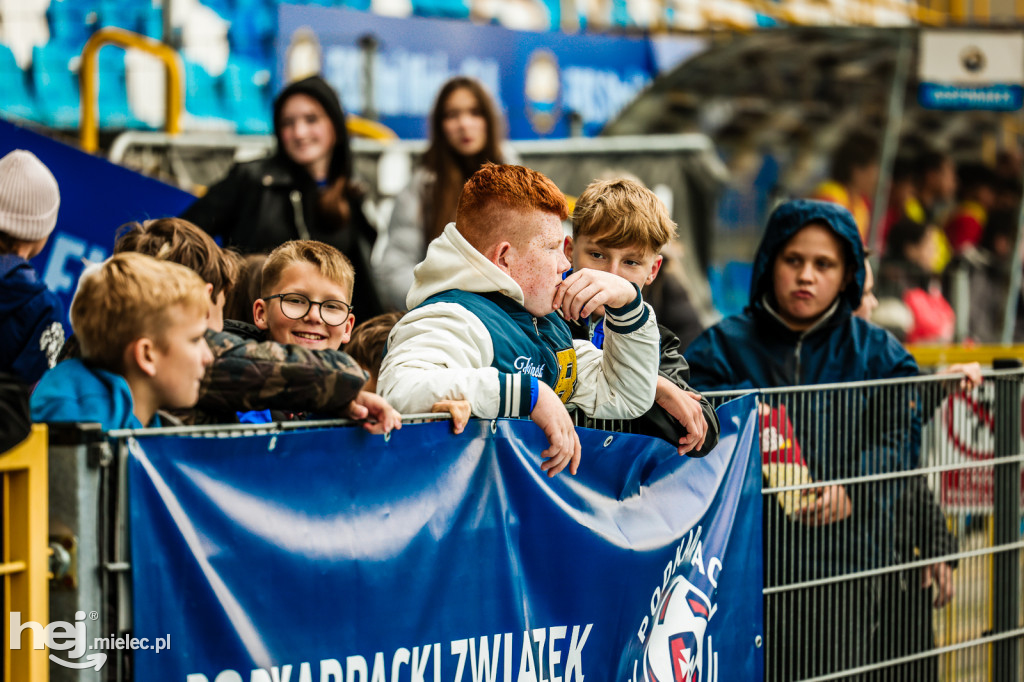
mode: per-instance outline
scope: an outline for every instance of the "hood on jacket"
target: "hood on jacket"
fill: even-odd
[[[781,204],[770,216],[753,264],[750,294],[750,307],[759,307],[762,299],[767,295],[769,300],[774,302],[773,268],[776,256],[784,245],[801,229],[811,223],[818,223],[829,227],[839,238],[842,243],[847,271],[853,273],[853,278],[839,296],[853,311],[860,305],[866,273],[864,262],[865,256],[859,230],[851,214],[846,208],[830,202],[804,199],[796,199]]]
[[[280,122],[281,111],[286,100],[296,94],[303,94],[312,97],[323,106],[334,128],[336,140],[328,173],[329,182],[341,177],[351,177],[352,163],[345,113],[338,96],[332,87],[321,76],[311,76],[290,84],[281,91],[274,100],[273,111],[274,134],[277,141],[277,156],[290,166],[298,168],[284,150],[281,139]]]
[[[14,254],[0,254],[0,290],[4,291],[0,299],[0,315],[20,308],[46,288],[45,283],[39,280],[37,274],[28,261]]]
[[[521,287],[508,275],[490,261],[466,240],[457,229],[454,223],[448,223],[441,235],[429,243],[425,258],[414,270],[414,281],[407,296],[407,306],[411,310],[433,295],[450,290],[459,290],[476,293],[499,292],[523,305],[525,300]]]
[[[133,412],[133,399],[130,388],[124,377],[98,368],[92,368],[79,359],[68,359],[45,374],[37,385],[30,399],[30,404],[33,421],[50,423],[65,422],[99,423],[104,431],[122,428],[139,428],[143,426]],[[157,416],[150,426],[159,426],[160,422]]]

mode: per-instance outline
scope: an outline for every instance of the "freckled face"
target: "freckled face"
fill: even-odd
[[[515,219],[519,221],[522,234],[533,235],[518,246],[513,245],[507,257],[508,273],[521,287],[524,295],[524,306],[533,316],[544,316],[554,311],[553,303],[556,288],[561,281],[561,274],[570,268],[570,264],[563,251],[564,232],[558,215],[537,210],[528,212],[517,212]]]
[[[841,242],[832,230],[817,224],[810,224],[800,230],[785,244],[776,257],[773,270],[774,290],[780,315],[792,329],[800,331],[811,327],[833,303],[844,287],[846,275]]]

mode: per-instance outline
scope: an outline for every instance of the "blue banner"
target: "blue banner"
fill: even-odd
[[[61,200],[57,223],[44,250],[31,262],[50,290],[61,298],[67,312],[83,267],[83,259],[93,262],[101,261],[111,254],[116,229],[127,222],[177,215],[196,198],[186,192],[6,121],[0,119],[0,157],[15,149],[26,149],[36,155],[52,172],[58,183]]]
[[[578,476],[545,477],[538,466],[545,441],[539,428],[525,420],[472,421],[463,435],[451,436],[449,423],[409,425],[385,439],[354,428],[238,438],[143,438],[132,444],[129,471],[135,638],[168,642],[166,651],[135,650],[135,679],[152,682],[375,682],[636,680],[649,682],[760,679],[763,673],[761,587],[761,495],[754,396],[721,407],[722,443],[704,459],[680,458],[668,443],[650,438],[579,429],[584,454]]]
[[[373,61],[373,108],[380,120],[404,138],[428,138],[427,119],[443,82],[456,75],[469,75],[483,82],[506,114],[511,139],[558,138],[570,135],[570,113],[580,116],[584,134],[594,135],[650,82],[660,68],[667,68],[703,49],[705,41],[698,38],[660,38],[655,45],[646,39],[517,31],[463,21],[418,18],[399,19],[350,10],[302,5],[280,5],[277,41],[278,83],[286,82],[293,69],[309,70],[311,55],[316,55],[325,78],[337,89],[348,112],[366,115],[366,55],[360,43],[371,37],[376,44]]]
[[[1024,103],[1024,87],[1012,84],[1002,84],[978,86],[962,86],[924,82],[919,85],[919,102],[923,108],[947,110],[970,110],[1015,111],[1020,109]]]

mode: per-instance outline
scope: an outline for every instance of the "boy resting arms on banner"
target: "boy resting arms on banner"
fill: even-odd
[[[403,413],[426,412],[438,400],[469,400],[473,415],[484,418],[529,416],[544,431],[550,446],[542,454],[542,469],[551,477],[567,467],[575,474],[580,460],[580,443],[565,405],[570,403],[597,418],[634,418],[648,411],[654,400],[658,363],[658,333],[654,314],[642,300],[638,288],[617,275],[586,269],[560,280],[570,265],[563,253],[562,221],[567,215],[564,196],[548,178],[525,167],[487,164],[468,180],[460,197],[455,220],[428,247],[426,258],[415,270],[415,281],[406,300],[410,310],[392,330],[377,385],[381,395]],[[603,352],[587,341],[573,341],[565,320],[586,317],[605,306],[607,334]]]
[[[213,364],[206,370],[195,408],[173,411],[174,416],[189,424],[225,423],[238,422],[238,412],[268,409],[373,419],[363,427],[372,432],[382,432],[386,426],[380,419],[382,410],[373,407],[379,398],[360,389],[365,381],[365,374],[348,355],[336,350],[313,350],[293,344],[288,345],[265,339],[262,332],[250,324],[222,318],[229,288],[247,285],[237,281],[237,269],[228,251],[222,249],[200,228],[181,218],[162,218],[122,225],[113,253],[135,252],[182,265],[196,272],[205,282],[211,305],[207,323],[206,340],[213,354]],[[80,356],[76,337],[72,335],[62,350],[62,358]]]
[[[85,270],[69,311],[72,327],[81,347],[82,358],[67,360],[45,374],[31,397],[32,420],[43,422],[97,422],[105,430],[162,425],[156,411],[162,408],[187,408],[195,404],[206,368],[213,358],[204,337],[210,305],[206,284],[196,273],[183,266],[134,253],[124,253]]]
[[[670,218],[664,204],[653,192],[634,180],[620,179],[591,182],[576,202],[573,215],[573,236],[565,239],[565,254],[576,268],[590,268],[619,275],[641,288],[655,281],[662,263],[661,249],[676,236],[676,225]],[[665,326],[659,324],[660,356],[655,403],[648,412],[634,422],[632,432],[663,438],[674,444],[681,455],[704,456],[718,443],[719,419],[710,404],[688,385],[689,367],[682,355],[679,337]],[[572,320],[569,325],[574,337],[586,339],[601,349],[604,338],[604,308],[599,308],[588,319]]]
[[[314,351],[338,351],[350,338],[355,319],[352,305],[355,273],[349,260],[335,247],[315,240],[295,240],[286,242],[272,251],[264,263],[262,271],[261,296],[252,303],[255,329],[244,323],[232,323],[232,330],[242,335]],[[401,427],[401,416],[380,397],[363,389],[353,402],[349,415],[355,418],[370,416],[376,420],[375,432],[385,432]],[[284,419],[307,418],[312,415],[294,413],[271,415],[270,410],[247,414],[242,420],[256,423]]]

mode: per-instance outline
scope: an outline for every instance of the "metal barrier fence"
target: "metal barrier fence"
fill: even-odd
[[[1024,460],[1021,425],[1023,372],[989,372],[980,388],[966,388],[953,376],[760,390],[760,417],[764,506],[766,680],[1018,680],[1024,676],[1024,606],[1021,601],[1024,554],[1021,464]],[[707,394],[718,405],[739,393]]]
[[[23,682],[45,682],[49,679],[47,653],[43,648],[34,649],[33,644],[42,640],[42,628],[48,623],[47,558],[47,431],[45,426],[35,426],[27,439],[7,452],[0,454],[0,568],[0,594],[3,604],[3,623],[0,629],[3,639],[3,657],[0,669],[2,679]],[[17,639],[19,645],[11,647],[12,639]],[[21,631],[11,633],[11,626]]]
[[[764,484],[766,680],[1016,680],[1024,676],[1024,606],[1021,602],[1024,553],[1022,502],[1022,371],[989,372],[981,388],[963,389],[958,376],[762,390],[760,410]],[[130,572],[125,501],[127,432],[115,432],[113,442],[87,432],[72,439],[51,438],[51,515],[69,528],[77,542],[74,578],[52,592],[50,619],[73,621],[75,611],[99,611],[99,631],[120,634],[131,632]],[[130,652],[115,652],[101,671],[52,668],[53,680],[132,680]],[[281,427],[270,426],[165,429],[160,432],[232,438]],[[628,430],[628,423],[580,421],[591,428]],[[283,429],[337,426],[343,421],[286,424]],[[707,394],[718,405],[738,393]],[[952,587],[949,603],[934,609],[934,602]],[[942,588],[923,587],[925,575]]]

